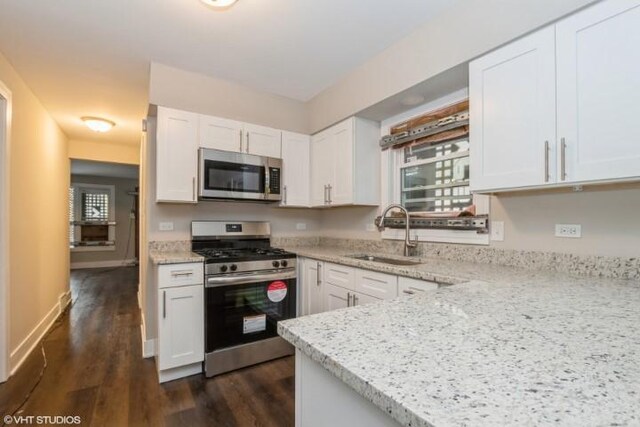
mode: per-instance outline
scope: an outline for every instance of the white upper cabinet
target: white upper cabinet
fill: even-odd
[[[554,180],[554,171],[546,166],[554,162],[553,155],[556,137],[555,84],[555,42],[554,27],[548,27],[470,63],[470,100],[471,178],[470,182],[472,191],[490,190],[505,187],[526,187],[540,185]]]
[[[595,5],[569,17],[557,24],[558,121],[558,136],[565,147],[565,176],[559,180],[574,182],[617,179],[640,176],[640,127],[638,121],[640,106],[638,99],[640,92],[640,2],[636,0],[609,0]],[[559,155],[564,154],[559,146]],[[563,164],[559,164],[559,175]]]
[[[281,158],[281,141],[282,131],[262,126],[245,123],[244,126],[244,152],[251,154],[277,158]]]
[[[282,192],[283,192],[281,206],[309,207],[310,203],[310,195],[309,191],[310,179],[309,171],[310,167],[310,136],[306,135],[288,132],[282,132],[283,183]]]
[[[485,192],[635,179],[640,176],[640,128],[636,124],[640,109],[636,94],[640,93],[640,0],[606,0],[598,3],[535,33],[516,41],[472,62],[470,68],[471,190],[477,192]]]
[[[198,114],[162,107],[158,107],[157,118],[156,157],[156,202],[183,202],[193,203],[197,202],[196,180],[197,172],[198,126]]]
[[[363,119],[352,117],[313,136],[311,142],[311,204],[316,207],[325,206],[354,205],[375,205],[379,204],[380,158],[380,148],[378,142],[380,138],[380,129],[378,123]]]
[[[242,151],[243,131],[243,123],[233,120],[203,115],[199,115],[199,147],[206,148],[237,152]]]

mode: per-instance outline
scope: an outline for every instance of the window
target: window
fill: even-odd
[[[469,143],[467,137],[456,140],[432,145],[428,143],[423,144],[411,145],[402,149],[403,153],[399,156],[399,170],[401,186],[401,202],[410,212],[442,212],[462,210],[470,206],[473,202],[469,187]]]
[[[83,184],[74,184],[69,190],[69,206],[70,228],[69,235],[70,245],[73,250],[114,250],[115,240],[115,200],[114,196],[115,187],[111,185]]]

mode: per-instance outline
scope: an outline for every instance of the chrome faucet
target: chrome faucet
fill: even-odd
[[[393,209],[398,209],[405,213],[405,235],[404,256],[409,256],[409,250],[417,247],[418,238],[413,241],[410,240],[410,220],[409,213],[405,207],[399,204],[391,204],[384,209],[380,217],[376,218],[375,223],[379,231],[383,232],[385,228],[384,224],[384,220],[388,212]]]

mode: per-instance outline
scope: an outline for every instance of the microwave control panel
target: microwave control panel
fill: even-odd
[[[281,184],[281,169],[277,168],[269,167],[269,192],[273,194],[280,194]]]

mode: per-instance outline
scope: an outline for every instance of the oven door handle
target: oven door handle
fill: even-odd
[[[206,283],[207,288],[254,283],[258,282],[276,280],[284,280],[296,278],[296,270],[291,270],[289,271],[274,271],[269,273],[251,274],[229,275],[225,276],[211,277],[207,278]]]

